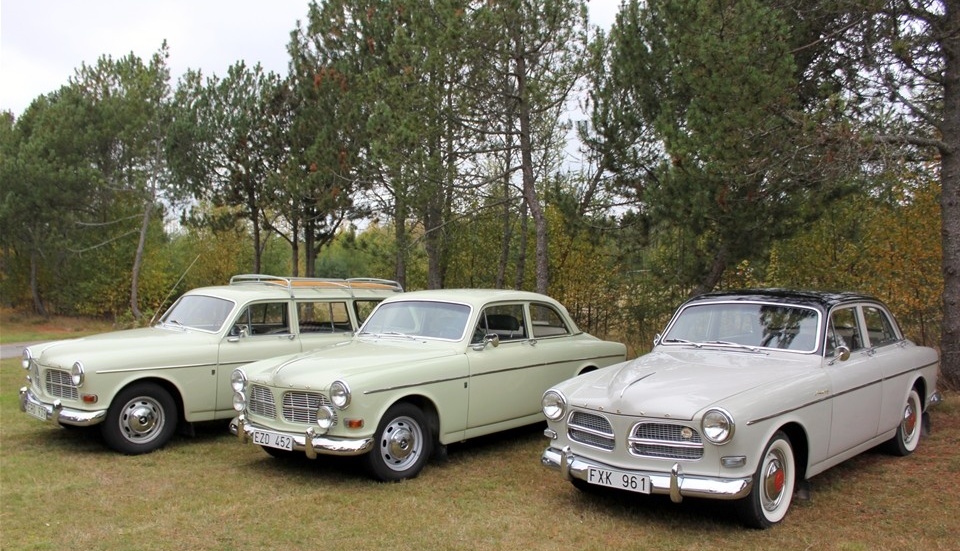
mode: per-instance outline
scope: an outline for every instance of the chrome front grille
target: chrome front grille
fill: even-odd
[[[573,441],[605,450],[613,450],[615,446],[615,440],[612,426],[604,416],[578,411],[573,411],[568,422],[568,437]]]
[[[250,389],[250,395],[248,399],[248,408],[251,413],[272,419],[276,419],[276,408],[274,398],[270,390],[266,387],[258,385],[252,385]]]
[[[699,460],[703,454],[703,445],[699,432],[691,427],[685,425],[643,422],[634,426],[629,439],[630,453],[640,456],[667,459],[684,460]]]
[[[48,395],[66,399],[76,400],[80,399],[77,387],[73,384],[71,374],[66,371],[47,369],[45,379],[45,390]]]
[[[283,394],[282,407],[282,411],[284,420],[295,423],[315,423],[317,419],[316,413],[319,406],[327,406],[331,405],[330,401],[323,394],[291,391]]]

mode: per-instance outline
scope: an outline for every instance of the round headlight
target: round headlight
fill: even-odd
[[[328,406],[320,406],[317,411],[316,416],[317,417],[316,422],[321,434],[326,433],[329,429],[333,427],[336,421],[336,414],[332,408]]]
[[[247,379],[243,370],[238,368],[233,370],[230,383],[232,388],[235,392],[239,392],[243,390],[247,382]]]
[[[566,402],[564,397],[560,392],[553,390],[548,390],[543,395],[541,403],[543,412],[547,419],[555,421],[563,417],[566,407]]]
[[[723,444],[730,441],[734,433],[735,425],[733,420],[729,413],[720,409],[711,409],[705,413],[702,419],[701,424],[703,436],[709,441],[715,444]]]
[[[84,380],[84,370],[83,366],[81,362],[78,361],[73,364],[71,371],[71,376],[72,382],[74,386],[79,387],[83,384]]]
[[[351,392],[348,386],[345,382],[338,380],[332,383],[330,389],[330,400],[336,407],[342,410],[346,409],[350,405],[351,399]]]
[[[28,348],[24,348],[22,352],[22,360],[21,365],[25,370],[29,370],[31,365],[32,358],[32,354]]]
[[[235,411],[240,412],[244,411],[246,399],[244,394],[238,391],[233,394],[233,400],[232,404]]]

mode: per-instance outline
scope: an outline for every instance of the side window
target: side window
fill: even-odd
[[[533,336],[537,338],[566,335],[570,335],[570,329],[566,324],[563,317],[551,306],[543,304],[531,304],[530,308]]]
[[[856,312],[856,308],[844,308],[833,312],[827,332],[827,342],[826,353],[828,356],[833,354],[836,348],[840,346],[846,346],[852,352],[863,348],[863,341],[862,334],[857,319]]]
[[[475,333],[474,342],[478,342],[475,337],[479,335],[481,339],[484,334],[497,334],[501,341],[521,340],[526,338],[524,310],[522,304],[492,305],[488,307],[481,313]]]
[[[289,322],[287,314],[287,302],[275,302],[273,303],[258,303],[250,305],[242,311],[234,324],[231,334],[239,335],[244,334],[250,336],[258,335],[281,334],[290,332]]]
[[[863,308],[867,331],[871,347],[877,347],[897,342],[899,338],[886,312],[876,307],[868,306]]]
[[[297,302],[299,326],[300,333],[311,333],[322,332],[326,333],[349,332],[353,330],[349,316],[346,302]]]
[[[355,313],[359,324],[362,325],[379,303],[379,300],[356,300],[354,303]]]

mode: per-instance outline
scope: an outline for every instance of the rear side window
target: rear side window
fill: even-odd
[[[864,317],[871,347],[877,347],[898,342],[899,338],[886,312],[876,307],[868,306],[863,308]]]
[[[566,335],[570,334],[570,330],[567,326],[562,316],[552,306],[541,304],[531,304],[530,308],[534,337],[537,338]]]
[[[346,302],[298,302],[297,307],[300,332],[305,333],[321,332],[325,333],[352,332],[353,328],[350,319]]]

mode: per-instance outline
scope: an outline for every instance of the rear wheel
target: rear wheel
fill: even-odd
[[[395,481],[416,477],[422,469],[431,454],[433,441],[426,419],[420,408],[408,403],[399,403],[390,408],[379,423],[375,436],[374,448],[367,454],[368,467],[373,475],[381,481]]]
[[[124,454],[133,455],[148,453],[165,445],[171,438],[178,424],[178,412],[175,401],[165,389],[153,383],[137,383],[121,391],[114,399],[110,407],[105,421],[101,426],[101,431],[106,442],[111,448]]]
[[[919,395],[915,388],[911,390],[907,397],[900,423],[893,438],[885,443],[885,447],[891,454],[902,456],[910,455],[918,446],[922,430],[922,404]]]
[[[791,442],[785,432],[777,431],[766,446],[757,470],[754,476],[753,485],[750,495],[736,503],[739,515],[744,524],[750,527],[764,529],[772,527],[784,518],[790,506],[796,481],[795,461]]]

